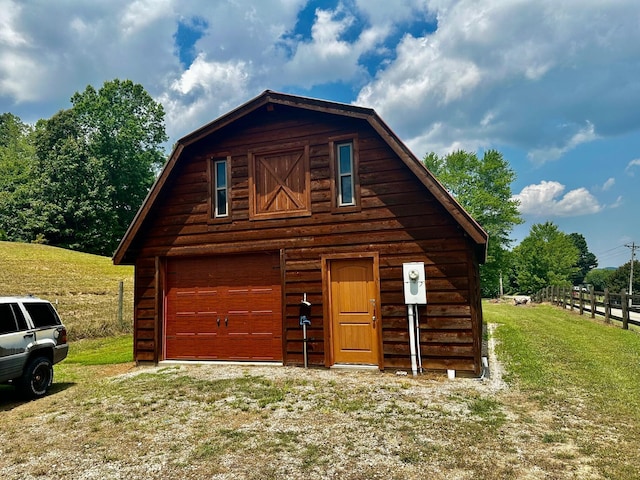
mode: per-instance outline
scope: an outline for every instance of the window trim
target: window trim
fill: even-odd
[[[359,148],[357,135],[353,134],[333,137],[329,138],[330,172],[331,203],[332,213],[342,213],[357,212],[361,211],[361,204],[359,170]],[[350,144],[351,148],[351,160],[352,196],[352,203],[342,203],[342,189],[341,180],[343,176],[340,171],[339,163],[340,159],[338,151],[340,147],[346,144]]]
[[[231,208],[232,204],[231,199],[231,156],[228,154],[218,154],[212,156],[208,162],[209,196],[208,206],[209,212],[209,223],[224,223],[231,222],[232,218],[232,213]],[[226,190],[226,213],[222,215],[217,214],[219,206],[217,201],[218,197],[218,192],[222,190]],[[225,186],[223,189],[218,187],[218,164],[225,162]]]

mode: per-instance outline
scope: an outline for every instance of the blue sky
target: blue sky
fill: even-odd
[[[513,230],[514,244],[525,238],[532,224],[552,220],[565,233],[582,233],[603,267],[621,265],[630,259],[630,250],[623,245],[640,241],[640,9],[637,0],[456,0],[261,0],[195,0],[79,1],[52,2],[0,0],[0,112],[11,112],[30,123],[69,107],[72,94],[116,78],[140,82],[165,108],[170,143],[267,89],[372,107],[420,159],[430,150],[442,154],[458,149],[481,152],[491,148],[500,150],[518,175],[512,191],[519,198],[525,224]]]

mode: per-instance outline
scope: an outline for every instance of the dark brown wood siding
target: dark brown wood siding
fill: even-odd
[[[284,363],[302,363],[302,333],[298,321],[299,303],[304,293],[312,304],[312,324],[309,330],[309,364],[324,365],[325,353],[323,322],[321,255],[377,251],[380,260],[381,304],[384,367],[409,367],[408,332],[402,285],[402,262],[425,262],[428,305],[419,307],[423,364],[427,368],[479,371],[481,318],[477,269],[473,245],[453,218],[365,121],[276,105],[270,112],[265,107],[186,148],[153,212],[149,213],[135,247],[138,257],[136,268],[136,360],[153,360],[160,350],[158,328],[154,259],[182,255],[214,255],[278,250],[282,252],[284,301],[283,325]],[[250,219],[249,152],[294,143],[308,144],[311,194],[311,215],[286,218]],[[332,208],[329,142],[331,138],[357,137],[361,209],[344,213]],[[209,217],[207,161],[222,153],[231,160],[230,223],[212,224]]]

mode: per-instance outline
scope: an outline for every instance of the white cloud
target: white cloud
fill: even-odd
[[[32,101],[39,99],[39,84],[38,80],[45,74],[45,68],[28,58],[9,51],[0,52],[0,71],[5,74],[0,76],[0,96],[5,95],[12,95],[16,103]]]
[[[603,191],[606,191],[613,187],[615,184],[615,178],[612,177],[605,181],[601,188]]]
[[[535,163],[540,164],[560,158],[566,153],[572,150],[581,144],[592,141],[598,138],[593,125],[591,122],[587,121],[586,126],[579,130],[560,146],[551,146],[539,149],[535,149],[529,152],[528,157]]]
[[[189,129],[182,131],[182,135],[194,129],[239,105],[247,99],[247,83],[250,76],[250,66],[243,62],[222,62],[208,61],[205,54],[200,54],[193,62],[188,70],[172,83],[171,90],[162,95],[159,100],[164,105],[168,124],[173,125],[190,125]]]
[[[223,84],[227,84],[233,87],[240,85],[245,84],[248,76],[245,62],[241,61],[235,62],[208,62],[205,54],[200,54],[191,65],[188,70],[183,73],[180,78],[176,80],[172,83],[171,88],[182,95],[186,95],[192,93],[196,90],[202,89],[207,94],[212,93],[216,86]]]
[[[539,164],[564,155],[587,142],[640,128],[640,116],[630,112],[629,105],[640,104],[640,93],[631,79],[640,77],[636,46],[640,43],[636,0],[609,2],[598,0],[536,0],[531,2],[499,0],[403,0],[379,2],[364,0],[339,1],[334,9],[319,8],[308,32],[298,35],[300,10],[312,8],[307,0],[190,0],[137,0],[38,2],[26,6],[19,0],[0,0],[0,100],[5,105],[46,101],[49,115],[67,106],[69,97],[89,84],[97,86],[113,78],[129,78],[143,85],[156,98],[167,102],[167,130],[174,139],[224,113],[223,104],[232,107],[267,88],[299,92],[314,86],[342,83],[361,91],[354,103],[374,107],[419,157],[432,150],[442,152],[456,148],[475,149],[492,145],[523,148]],[[179,21],[198,16],[207,26],[193,48],[199,64],[184,67],[177,57],[173,38]],[[239,85],[221,87],[220,79],[230,67],[243,74]],[[220,102],[220,91],[234,93]],[[216,72],[209,81],[204,75],[212,68]]]
[[[619,195],[616,200],[613,204],[609,205],[609,208],[617,208],[623,205],[623,203],[624,205],[623,196]]]
[[[2,0],[0,3],[0,11],[3,13],[0,16],[0,45],[11,47],[29,44],[25,34],[17,29],[15,25],[17,19],[23,7],[8,0]]]
[[[360,92],[356,103],[373,107],[405,138],[409,138],[419,156],[434,149],[432,141],[444,145],[457,143],[473,145],[486,138],[494,145],[506,145],[526,149],[531,160],[539,164],[559,158],[579,146],[600,137],[614,135],[631,127],[615,112],[628,112],[628,104],[640,103],[640,92],[628,78],[640,76],[640,65],[635,60],[635,45],[640,44],[640,29],[637,29],[636,0],[624,0],[604,4],[598,0],[585,0],[517,2],[502,0],[435,0],[427,3],[431,14],[437,16],[438,28],[436,32],[417,38],[407,35],[396,49],[397,58]],[[625,118],[636,128],[640,127],[640,116],[625,114]],[[429,133],[438,124],[441,136],[435,140]],[[609,69],[597,68],[605,63]]]
[[[634,176],[634,167],[640,167],[640,159],[634,159],[629,162],[625,170],[630,176]]]
[[[133,34],[137,32],[145,29],[159,19],[172,15],[172,0],[136,0],[125,8],[121,20],[121,26],[122,30],[125,35]]]
[[[592,194],[587,189],[582,187],[568,192],[562,196],[566,186],[556,181],[543,181],[538,184],[534,184],[524,187],[520,193],[513,197],[520,202],[520,212],[524,215],[528,215],[550,217],[564,217],[575,216],[598,213],[604,208]]]
[[[336,18],[336,12],[317,9],[316,14],[316,20],[311,29],[311,41],[298,43],[292,58],[285,66],[284,72],[288,79],[306,88],[316,85],[337,80],[348,80],[354,77],[359,69],[357,61],[360,53],[347,42],[339,39],[345,30],[353,23],[354,18],[347,14],[340,19]]]

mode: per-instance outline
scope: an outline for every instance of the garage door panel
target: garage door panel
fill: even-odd
[[[278,254],[254,255],[200,258],[196,259],[169,259],[168,265],[165,330],[165,358],[185,359],[282,360],[282,322],[279,259]]]
[[[206,359],[213,360],[218,359],[214,347],[217,339],[209,336],[193,335],[184,335],[182,336],[167,337],[166,344],[166,350],[167,358],[192,360],[193,359]]]
[[[252,334],[264,334],[273,332],[274,328],[274,313],[271,311],[254,311],[253,314],[252,321],[250,325],[250,330]]]

